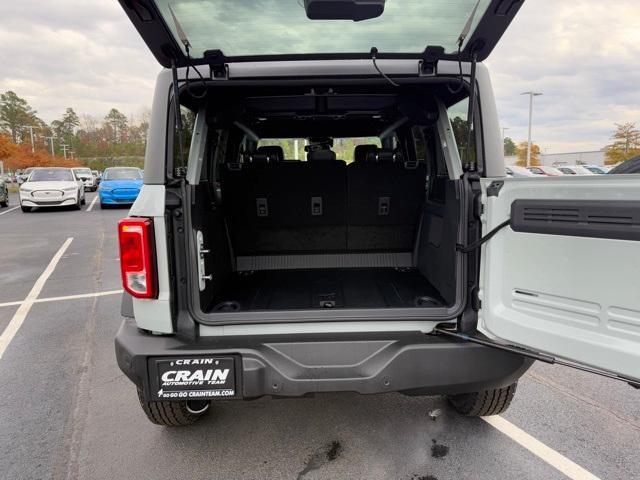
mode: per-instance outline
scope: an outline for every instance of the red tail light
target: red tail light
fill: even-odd
[[[124,289],[136,298],[157,298],[157,278],[155,256],[155,246],[153,222],[150,218],[126,218],[119,221],[118,225],[121,269],[122,281]]]

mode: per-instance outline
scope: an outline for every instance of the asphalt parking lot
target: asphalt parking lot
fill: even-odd
[[[87,193],[87,205],[80,211],[67,210],[20,212],[14,195],[9,208],[0,209],[0,348],[0,478],[13,479],[168,479],[183,478],[206,479],[466,479],[627,479],[640,478],[640,392],[622,383],[559,367],[537,364],[522,378],[512,408],[501,417],[482,419],[459,417],[442,398],[411,398],[396,394],[369,396],[350,394],[319,395],[312,398],[219,403],[204,421],[193,427],[169,429],[149,424],[137,403],[135,389],[116,366],[112,341],[120,322],[119,267],[117,255],[116,223],[128,210],[100,210],[93,201],[95,193]]]

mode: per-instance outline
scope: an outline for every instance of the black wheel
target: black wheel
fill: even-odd
[[[29,207],[21,206],[22,213],[23,212],[27,213],[31,212],[31,207]]]
[[[0,207],[8,207],[8,200],[4,200],[6,201],[0,202]]]
[[[86,197],[83,197],[81,201],[81,205],[86,205]]]
[[[175,402],[163,401],[145,401],[142,390],[138,389],[138,396],[139,402],[148,419],[155,424],[165,426],[183,426],[192,425],[207,413],[210,407],[210,402],[206,401],[179,401]]]
[[[107,204],[103,204],[102,202],[99,203],[100,209],[107,209],[109,206]]]
[[[72,207],[76,210],[81,210],[81,201],[79,197],[77,203]]]
[[[448,400],[455,410],[466,416],[488,416],[500,414],[507,410],[516,392],[517,382],[504,388],[448,396]]]

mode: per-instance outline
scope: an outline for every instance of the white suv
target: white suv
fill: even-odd
[[[144,168],[144,185],[129,215],[119,226],[124,320],[115,342],[118,364],[137,387],[141,406],[151,421],[168,426],[195,422],[218,400],[300,396],[317,392],[353,391],[365,394],[399,391],[410,395],[446,394],[454,408],[466,415],[492,415],[507,409],[519,378],[535,360],[568,364],[637,384],[640,377],[640,297],[636,288],[640,262],[640,180],[633,176],[506,178],[500,127],[488,70],[483,64],[523,2],[515,0],[482,0],[478,2],[353,0],[282,0],[262,9],[247,1],[211,0],[119,0],[125,11],[163,68],[157,79]]]

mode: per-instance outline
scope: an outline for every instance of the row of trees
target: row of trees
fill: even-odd
[[[97,169],[116,164],[126,163],[141,166],[146,145],[149,122],[149,112],[145,111],[136,117],[128,117],[113,107],[102,119],[86,114],[78,115],[72,107],[67,108],[60,118],[47,124],[27,102],[11,90],[0,95],[0,137],[0,160],[4,161],[6,169],[20,169],[26,166],[63,165],[83,163]]]
[[[615,165],[635,157],[640,156],[640,132],[635,123],[630,122],[622,124],[615,124],[615,129],[611,137],[612,143],[604,147],[605,155],[605,163],[608,165]],[[516,144],[511,138],[507,137],[504,140],[504,153],[508,156],[517,156],[518,160],[515,164],[523,166],[526,165],[527,151],[527,141]],[[531,154],[531,165],[540,165],[540,147],[532,143]]]

